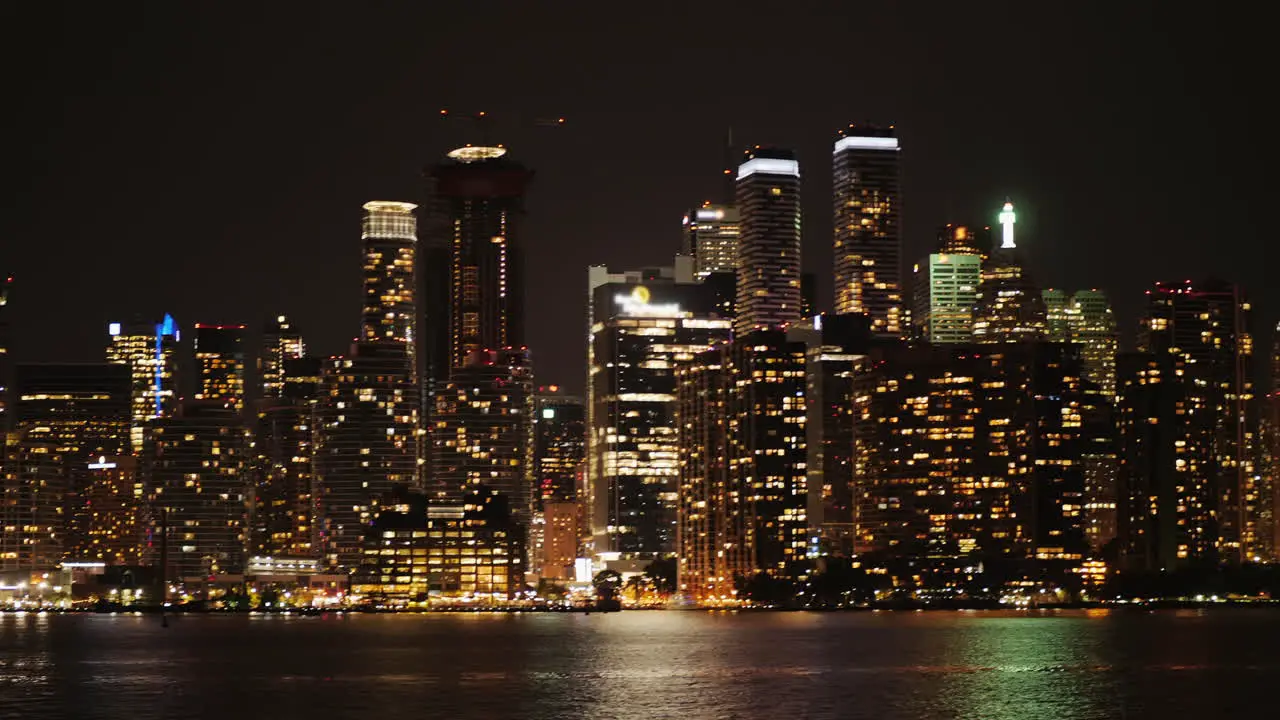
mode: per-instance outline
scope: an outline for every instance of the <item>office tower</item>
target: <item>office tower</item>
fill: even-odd
[[[544,528],[543,535],[542,561],[540,567],[540,576],[545,579],[562,581],[575,579],[575,562],[578,555],[579,540],[581,532],[579,506],[577,502],[554,499],[544,501],[542,511]]]
[[[1264,400],[1260,433],[1261,447],[1259,472],[1262,478],[1261,507],[1270,509],[1271,517],[1270,529],[1273,552],[1280,558],[1280,327],[1278,325],[1271,358],[1270,379],[1271,390]]]
[[[291,323],[285,315],[278,315],[263,328],[263,349],[258,361],[258,369],[263,398],[275,398],[280,397],[284,382],[285,371],[284,366],[287,361],[304,357],[306,348],[302,335],[293,328]]]
[[[1120,471],[1117,498],[1117,532],[1122,566],[1128,570],[1171,571],[1182,567],[1211,565],[1219,561],[1219,504],[1214,458],[1215,391],[1208,384],[1208,368],[1180,353],[1140,352],[1119,355],[1117,421],[1119,431]]]
[[[605,268],[593,267],[589,271],[588,438],[590,525],[595,553],[616,553],[624,557],[646,559],[675,551],[675,500],[677,475],[676,368],[700,351],[730,339],[732,319],[718,315],[714,288],[694,282],[689,267],[678,262],[677,267],[611,274]]]
[[[194,353],[197,366],[198,387],[194,399],[219,403],[228,410],[239,413],[243,411],[245,399],[244,325],[213,325],[197,323],[194,327],[195,332]]]
[[[808,506],[807,511],[811,535],[820,538],[822,554],[850,556],[853,552],[853,509],[852,494],[853,472],[853,380],[864,368],[864,361],[871,344],[870,319],[864,315],[824,315],[788,329],[787,339],[805,344],[805,387]]]
[[[688,211],[683,218],[683,231],[684,235],[683,254],[693,258],[695,273],[699,279],[705,279],[709,274],[719,272],[736,273],[740,230],[740,219],[738,209],[732,205],[704,203],[701,207]]]
[[[434,391],[443,381],[447,380],[451,369],[450,306],[451,290],[450,286],[451,258],[450,234],[454,228],[451,222],[442,228],[440,216],[427,214],[425,234],[420,245],[420,292],[419,305],[422,310],[422,325],[420,329],[419,376],[422,393],[423,412],[422,423],[429,428],[434,407]],[[430,456],[430,443],[424,443],[424,461]]]
[[[464,495],[482,485],[505,496],[514,518],[527,527],[533,496],[529,481],[533,400],[533,371],[528,351],[507,349],[498,351],[474,351],[466,365],[453,368],[451,379],[437,387],[431,437],[432,447],[428,494],[431,501],[461,502]]]
[[[736,272],[714,272],[702,279],[702,283],[710,289],[714,297],[714,310],[722,318],[736,318],[736,298],[737,276]]]
[[[1118,349],[1118,332],[1110,304],[1105,294],[1097,290],[1082,290],[1071,293],[1055,289],[1044,289],[1041,294],[1046,311],[1046,338],[1052,342],[1067,342],[1080,344],[1085,377],[1100,392],[1109,398],[1115,396],[1115,359]]]
[[[137,319],[127,323],[112,322],[108,327],[110,340],[106,350],[106,361],[130,367],[132,381],[132,404],[133,422],[130,434],[133,451],[138,453],[142,446],[144,429],[147,423],[154,419],[171,416],[176,409],[177,399],[176,389],[177,353],[181,333],[172,317],[166,314],[158,324]]]
[[[417,235],[415,212],[417,204],[389,201],[372,201],[365,204],[362,226],[364,304],[360,337],[364,343],[391,342],[403,344],[406,348],[405,357],[415,369],[417,307],[415,303]]]
[[[878,336],[901,337],[906,331],[901,272],[902,235],[901,225],[900,145],[893,128],[851,126],[841,132],[833,148],[835,314],[863,313],[871,317],[873,333]]]
[[[776,577],[800,578],[806,574],[810,547],[808,509],[810,501],[807,482],[805,342],[789,340],[783,331],[756,331],[700,354],[677,370],[679,483],[677,492],[678,568],[680,589],[700,603],[731,601],[736,582],[760,573]]]
[[[1216,502],[1218,556],[1221,561],[1233,563],[1259,558],[1270,562],[1273,549],[1267,540],[1262,496],[1255,467],[1257,434],[1252,373],[1253,345],[1249,319],[1251,304],[1237,285],[1211,279],[1201,283],[1158,283],[1148,294],[1148,311],[1142,322],[1138,349],[1158,355],[1169,354],[1184,357],[1209,389],[1209,411],[1213,416],[1210,441],[1214,449],[1209,480]]]
[[[176,415],[156,420],[148,427],[140,464],[153,492],[153,542],[149,550],[149,562],[158,562],[160,536],[167,526],[167,563],[164,576],[171,581],[201,582],[211,576],[244,573],[248,538],[251,485],[250,471],[251,457],[247,433],[239,417],[229,411],[223,399],[184,401]]]
[[[10,394],[12,382],[12,366],[9,310],[8,305],[12,287],[13,277],[7,276],[0,284],[0,434],[9,430],[11,401]]]
[[[801,316],[804,318],[810,318],[821,313],[819,309],[820,306],[817,297],[817,279],[815,273],[801,272]]]
[[[78,561],[101,562],[111,565],[139,565],[143,560],[150,514],[150,501],[134,455],[112,456],[101,455],[87,462],[87,477],[83,500],[78,504],[82,513],[79,519],[80,531],[66,556]]]
[[[970,343],[973,336],[973,314],[982,272],[982,252],[977,245],[976,233],[970,226],[950,224],[939,230],[937,250],[915,266],[914,294],[915,298],[912,322],[918,329],[917,336],[932,343]]]
[[[506,150],[500,147],[464,147],[451,151],[446,159],[427,170],[435,185],[431,210],[446,230],[451,255],[449,312],[450,366],[464,366],[474,351],[524,347],[524,252],[522,230],[525,194],[534,173],[506,156]]]
[[[535,502],[538,510],[547,502],[576,500],[576,474],[586,455],[586,408],[582,398],[561,394],[555,385],[548,388],[541,388],[534,394],[533,434],[534,438],[533,457],[533,475]]]
[[[313,556],[316,551],[315,536],[315,511],[316,499],[312,466],[314,458],[314,414],[319,395],[323,362],[320,358],[308,356],[299,358],[284,358],[279,375],[279,388],[274,395],[264,398],[258,415],[255,448],[258,462],[254,503],[252,545],[255,555]]]
[[[0,570],[52,569],[70,552],[89,543],[90,520],[95,509],[88,504],[92,458],[121,455],[128,451],[130,415],[129,369],[111,364],[23,364],[15,366],[14,423],[0,495]]]
[[[758,329],[772,329],[782,327],[799,319],[801,308],[801,225],[799,164],[790,150],[759,148],[749,152],[737,171],[736,202],[740,215],[735,332],[742,334]]]
[[[859,550],[866,563],[916,561],[923,570],[986,563],[989,569],[1023,575],[1038,567],[1062,583],[1084,557],[1083,469],[1079,459],[1085,441],[1078,349],[1066,344],[1028,343],[995,347],[938,345],[873,352],[869,371],[855,378],[855,520]]]
[[[1046,312],[1043,299],[1040,292],[1023,266],[1021,254],[1014,241],[1014,225],[1016,218],[1012,203],[1006,202],[999,217],[1002,228],[1002,244],[994,249],[982,269],[973,321],[973,341],[977,343],[1008,343],[1044,340],[1046,336]]]
[[[419,472],[419,436],[420,387],[405,369],[411,365],[407,344],[398,342],[356,343],[347,356],[328,358],[322,366],[320,390],[314,417],[314,468],[317,493],[317,547],[327,567],[349,571],[359,564],[364,530],[374,517],[373,504],[398,484],[416,486]]]

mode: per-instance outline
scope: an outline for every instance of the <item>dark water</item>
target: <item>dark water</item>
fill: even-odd
[[[195,616],[176,619],[166,631],[155,617],[0,615],[0,719],[285,718],[387,720],[403,718],[875,718],[879,719],[1280,718],[1280,611],[1006,614],[984,613],[709,614],[693,612],[628,612],[606,615],[475,615],[315,617]]]

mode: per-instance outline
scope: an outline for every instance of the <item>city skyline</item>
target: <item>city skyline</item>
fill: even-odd
[[[364,40],[309,69],[294,65],[256,31],[234,29],[246,58],[225,57],[222,18],[213,17],[192,39],[209,57],[187,57],[149,36],[109,51],[124,70],[108,79],[72,81],[79,59],[100,49],[101,40],[73,35],[46,46],[52,61],[21,92],[43,108],[41,142],[19,152],[18,173],[30,178],[5,225],[9,237],[45,237],[66,246],[79,261],[66,267],[50,263],[46,243],[4,243],[0,259],[15,277],[12,306],[15,361],[98,360],[102,326],[115,319],[169,312],[182,321],[244,323],[254,330],[279,313],[287,314],[321,356],[342,352],[354,333],[358,245],[351,240],[361,204],[374,198],[420,202],[423,165],[443,156],[461,133],[434,118],[441,107],[492,113],[498,138],[540,176],[527,204],[528,341],[543,379],[581,393],[586,370],[575,348],[583,317],[581,265],[630,268],[663,263],[680,245],[680,217],[695,201],[720,199],[723,130],[731,124],[740,141],[794,146],[804,172],[804,269],[817,272],[822,306],[830,305],[830,132],[853,120],[895,123],[903,142],[904,262],[930,251],[935,227],[948,222],[993,224],[991,202],[1010,195],[1019,206],[1019,240],[1042,287],[1102,288],[1115,304],[1123,343],[1132,348],[1144,288],[1154,280],[1218,275],[1247,287],[1257,304],[1259,345],[1268,346],[1280,302],[1250,254],[1258,245],[1261,205],[1247,182],[1252,166],[1219,149],[1218,137],[1254,137],[1247,100],[1232,95],[1238,77],[1208,83],[1210,68],[1195,65],[1199,51],[1170,44],[1127,12],[1096,29],[1083,11],[1047,25],[1023,16],[946,10],[919,22],[949,60],[945,68],[909,52],[903,64],[866,79],[861,93],[825,102],[838,69],[823,67],[820,52],[799,47],[759,84],[790,93],[786,112],[760,106],[740,80],[726,79],[689,100],[691,112],[676,112],[666,90],[691,68],[711,67],[741,20],[723,17],[725,30],[675,60],[658,59],[642,74],[607,57],[602,75],[583,78],[584,102],[534,68],[510,70],[515,83],[486,84],[509,50],[424,87],[381,69],[426,61],[368,49]],[[1193,191],[1171,179],[1188,175],[1222,177],[1232,190],[1231,213],[1198,206]],[[778,28],[818,46],[834,37],[821,19],[775,9]],[[331,100],[321,79],[339,71],[386,78],[351,100]],[[256,82],[236,83],[265,66],[296,74],[301,82],[278,97],[259,97]],[[671,37],[658,18],[644,18],[636,29],[603,34],[589,42],[635,47],[645,30]],[[332,143],[308,127],[286,132],[299,109],[339,118]],[[1098,94],[1113,110],[1105,119],[1057,111],[1085,94]],[[177,99],[161,121],[140,122],[155,106],[138,92],[158,83]],[[225,255],[240,259],[240,291],[216,298],[225,273],[200,273],[204,264],[227,268]],[[1160,85],[1167,104],[1152,105],[1128,96],[1135,73]],[[511,127],[544,114],[566,116],[565,128],[545,135]],[[1070,66],[1054,61],[1054,55],[1087,40],[1100,49]],[[600,184],[605,147],[615,147],[627,170]],[[1004,41],[955,53],[946,49],[973,32]],[[857,25],[900,30],[892,11],[874,10]],[[1187,127],[1206,130],[1196,153],[1180,152],[1177,138]],[[51,230],[39,221],[62,202],[81,209]],[[992,112],[950,112],[960,98],[990,98]],[[264,126],[227,121],[240,107],[254,107]],[[60,105],[40,103],[45,86],[72,89]],[[389,103],[398,112],[354,119],[350,111]],[[457,48],[441,37],[421,50],[431,58]],[[536,66],[548,70],[569,60],[552,47]],[[87,178],[104,166],[120,173],[108,187]],[[317,13],[312,28],[333,31],[339,19]],[[175,60],[164,69],[137,66],[158,55]],[[209,140],[190,154],[179,149],[196,134]],[[194,197],[200,223],[181,222]],[[214,73],[232,83],[186,83]],[[121,214],[145,197],[150,212]],[[630,164],[624,158],[650,155],[663,162]],[[174,227],[184,227],[181,249],[170,240]],[[306,266],[308,273],[282,274],[277,268]],[[892,39],[865,38],[883,51]],[[1150,273],[1130,271],[1137,261],[1150,266]],[[88,294],[107,297],[83,309]],[[263,27],[284,21],[268,12]],[[1101,69],[1128,66],[1114,78]]]

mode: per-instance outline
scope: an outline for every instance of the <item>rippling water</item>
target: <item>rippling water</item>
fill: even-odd
[[[910,613],[772,613],[628,612],[604,615],[551,615],[187,616],[162,629],[157,617],[0,615],[0,718],[44,719],[249,718],[664,718],[875,718],[882,720],[941,718],[1016,719],[1277,717],[1280,713],[1280,612],[1239,610],[1214,612]]]

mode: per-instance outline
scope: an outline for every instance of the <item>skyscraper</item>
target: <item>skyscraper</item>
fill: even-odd
[[[982,255],[975,242],[974,231],[967,225],[947,225],[939,231],[938,251],[929,255],[915,267],[915,299],[912,320],[922,338],[933,343],[968,343],[972,341],[973,329],[973,312],[981,279]]]
[[[738,246],[740,231],[739,212],[735,206],[704,203],[701,207],[687,211],[683,219],[684,244],[682,253],[693,258],[696,276],[701,279],[714,272],[735,273],[737,268]]]
[[[258,463],[255,488],[252,543],[255,554],[268,555],[310,556],[315,553],[315,516],[316,498],[313,469],[314,453],[314,415],[321,385],[322,359],[309,357],[284,359],[279,375],[279,390],[264,399],[259,413],[255,445]]]
[[[154,494],[155,513],[165,513],[168,536],[166,578],[200,582],[212,575],[244,573],[245,568],[251,486],[249,467],[251,460],[247,433],[239,417],[230,412],[223,399],[186,401],[175,416],[158,419],[148,427],[141,462]],[[148,556],[151,562],[158,561],[158,553]],[[159,535],[150,552],[155,553]]]
[[[213,325],[197,323],[195,327],[194,353],[197,365],[198,383],[195,399],[220,403],[227,409],[236,413],[244,411],[245,391],[244,325]]]
[[[411,368],[415,354],[417,311],[415,301],[417,236],[416,231],[415,204],[391,201],[372,201],[365,204],[362,229],[364,302],[360,337],[365,342],[389,341],[404,344]]]
[[[398,484],[414,487],[418,485],[420,441],[419,435],[420,387],[409,375],[408,346],[403,342],[357,343],[347,356],[329,358],[323,364],[319,397],[315,407],[314,464],[318,508],[317,539],[326,566],[349,571],[358,566],[365,528],[374,516],[375,502]]]
[[[630,273],[612,273],[596,266],[590,269],[590,335],[588,378],[588,478],[594,551],[611,552],[642,560],[675,551],[677,458],[676,395],[676,368],[704,349],[729,340],[732,321],[717,314],[714,288],[694,282],[689,268],[661,269]]]
[[[108,327],[110,339],[106,351],[106,360],[111,363],[127,365],[131,372],[133,422],[130,433],[132,447],[135,453],[141,450],[146,423],[153,419],[170,416],[176,411],[177,350],[181,332],[171,315],[166,314],[159,323],[136,319],[128,323],[112,322]]]
[[[586,455],[586,406],[581,398],[562,394],[554,387],[540,388],[534,397],[534,422],[533,476],[535,499],[538,506],[547,501],[574,501],[576,497],[576,476]]]
[[[1216,545],[1220,560],[1233,563],[1254,558],[1270,561],[1273,549],[1263,537],[1270,532],[1261,526],[1266,522],[1255,464],[1257,436],[1253,381],[1253,341],[1249,319],[1251,304],[1237,285],[1211,279],[1201,283],[1158,283],[1148,294],[1148,310],[1140,331],[1139,350],[1158,355],[1168,354],[1185,358],[1192,367],[1187,371],[1208,385],[1211,438],[1206,439],[1213,449],[1209,479],[1216,505],[1217,530]]]
[[[9,456],[0,486],[0,570],[51,569],[71,550],[85,546],[89,541],[90,518],[95,509],[89,506],[90,463],[101,455],[116,456],[128,452],[130,415],[129,369],[112,364],[22,364],[15,367],[14,443],[9,446]]]
[[[305,343],[301,334],[294,330],[286,315],[279,315],[266,324],[263,330],[262,352],[258,359],[258,369],[263,398],[275,398],[280,396],[283,387],[285,373],[284,368],[286,361],[303,357],[306,353]]]
[[[979,343],[1005,343],[1044,340],[1046,336],[1046,312],[1042,295],[1023,266],[1021,255],[1014,241],[1014,226],[1016,219],[1012,203],[1006,202],[999,217],[1002,228],[1002,244],[992,251],[989,259],[983,266],[973,321],[973,341]]]
[[[74,543],[67,552],[68,557],[81,561],[103,562],[109,565],[139,565],[143,560],[151,509],[147,490],[138,469],[137,456],[100,456],[90,460],[86,467],[88,473],[82,501],[78,503],[79,515],[76,519],[77,531],[70,536]]]
[[[900,145],[893,128],[851,126],[841,132],[833,148],[835,314],[865,313],[871,317],[873,335],[899,338],[905,333],[901,259],[902,247],[901,222]]]
[[[1050,342],[1068,342],[1082,345],[1081,354],[1085,376],[1101,393],[1110,398],[1115,396],[1116,382],[1115,358],[1118,351],[1118,332],[1110,304],[1105,294],[1095,289],[1078,291],[1070,293],[1055,289],[1046,289],[1041,292],[1046,311],[1046,336]]]
[[[451,256],[449,313],[450,365],[457,367],[465,366],[472,352],[524,347],[524,278],[522,229],[525,193],[534,173],[508,157],[505,148],[467,146],[450,152],[447,159],[429,169],[434,185],[431,213],[441,219],[438,225],[447,233]]]
[[[498,351],[475,351],[466,365],[453,368],[452,377],[437,388],[431,432],[432,452],[427,496],[433,501],[461,502],[464,496],[482,486],[504,495],[514,517],[527,527],[533,498],[529,482],[532,403],[532,368],[528,350],[508,350]]]
[[[744,334],[753,330],[779,328],[800,319],[801,308],[801,256],[800,168],[793,153],[789,150],[758,148],[749,153],[737,171],[736,203],[740,213],[740,235],[738,249],[736,320],[734,326],[736,333]]]

